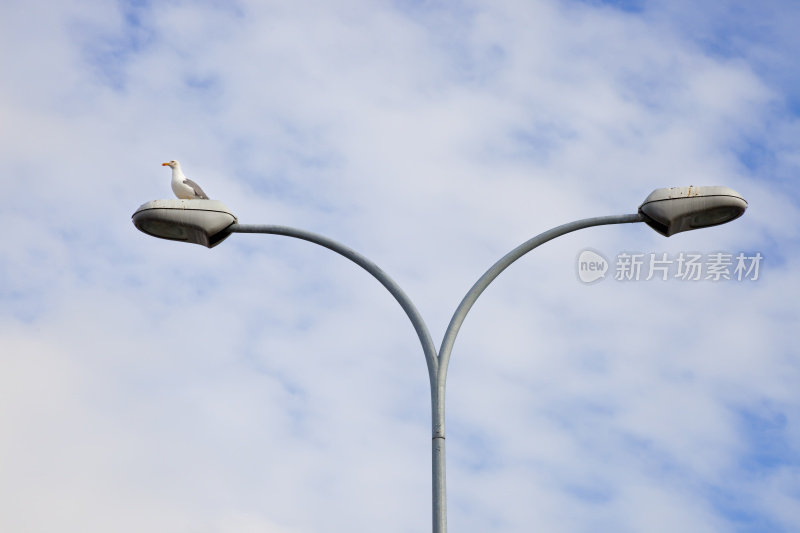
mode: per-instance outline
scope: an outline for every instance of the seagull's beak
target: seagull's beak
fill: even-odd
[[[170,166],[170,164],[166,162],[161,164],[163,165],[161,166]]]

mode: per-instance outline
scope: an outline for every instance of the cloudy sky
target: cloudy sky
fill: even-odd
[[[483,272],[508,251],[544,230],[579,218],[630,213],[657,187],[724,184],[750,202],[745,216],[727,225],[663,238],[643,224],[591,228],[552,241],[516,262],[484,293],[464,323],[449,366],[447,408],[448,523],[452,532],[787,532],[800,530],[800,356],[797,351],[800,241],[800,66],[800,5],[789,0],[695,2],[687,0],[309,1],[7,1],[0,4],[0,175],[4,245],[0,254],[0,530],[10,533],[430,531],[430,398],[425,360],[414,330],[401,309],[379,283],[346,259],[306,242],[276,236],[236,234],[214,249],[155,239],[137,231],[129,218],[141,203],[172,196],[164,161],[179,159],[188,175],[247,224],[281,224],[321,233],[357,250],[382,267],[412,297],[438,345],[457,303]],[[578,276],[577,257],[588,248],[608,262],[606,277],[586,285]],[[681,277],[678,258],[699,257],[700,276]],[[643,262],[640,274],[624,268],[631,256]],[[749,270],[735,270],[740,255]]]

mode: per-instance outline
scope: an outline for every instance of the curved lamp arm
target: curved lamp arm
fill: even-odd
[[[645,221],[641,214],[618,215],[589,218],[576,221],[559,226],[540,234],[517,247],[507,254],[493,265],[473,286],[461,301],[452,318],[445,333],[439,353],[439,363],[437,381],[439,392],[438,397],[443,399],[446,380],[447,367],[457,334],[466,316],[483,291],[510,265],[537,247],[555,238],[574,231],[594,226],[641,222]],[[438,412],[434,414],[435,420],[441,421],[442,427],[442,437],[444,433],[444,404],[438,406]]]
[[[643,222],[645,218],[638,214],[590,218],[568,223],[545,232],[525,242],[507,254],[493,265],[473,286],[460,303],[449,324],[439,351],[436,391],[432,391],[433,405],[433,451],[434,533],[446,532],[445,441],[445,394],[447,369],[451,352],[458,332],[467,314],[483,291],[511,264],[541,244],[570,232],[589,227],[612,224]]]
[[[325,247],[345,257],[360,266],[374,277],[391,293],[401,306],[413,324],[423,348],[427,364],[430,381],[432,422],[432,511],[433,533],[446,533],[445,459],[443,438],[437,437],[443,428],[443,423],[437,423],[436,415],[444,401],[438,395],[438,384],[439,362],[435,347],[427,327],[413,303],[400,287],[381,269],[371,261],[353,250],[331,239],[315,233],[290,227],[275,225],[246,225],[235,223],[228,227],[229,232],[240,233],[256,233],[282,235],[308,241]]]
[[[429,377],[433,386],[436,382],[438,371],[438,361],[435,347],[427,327],[420,314],[410,299],[393,279],[374,263],[357,252],[327,237],[311,232],[291,227],[276,225],[249,225],[236,223],[227,228],[234,233],[255,233],[281,235],[296,238],[317,244],[333,251],[352,261],[368,272],[382,284],[392,295],[401,306],[411,321],[422,345],[428,368]]]

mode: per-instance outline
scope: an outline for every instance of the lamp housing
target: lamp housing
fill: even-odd
[[[650,194],[640,206],[638,210],[646,223],[657,232],[667,237],[681,232],[724,224],[741,216],[747,208],[747,203],[741,195],[732,189],[720,186],[688,186],[657,189]]]
[[[212,249],[230,235],[232,225],[237,223],[237,219],[221,201],[198,199],[167,199],[147,202],[138,208],[132,216],[133,223],[141,231],[152,236],[165,239],[199,244]]]

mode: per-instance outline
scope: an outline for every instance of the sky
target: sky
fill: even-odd
[[[348,260],[308,242],[270,235],[235,234],[213,249],[152,238],[135,229],[130,217],[141,204],[172,196],[165,160],[178,159],[186,173],[246,224],[279,224],[322,234],[360,252],[385,270],[415,302],[437,346],[462,296],[493,263],[521,243],[557,225],[588,217],[634,213],[650,192],[661,187],[717,185],[733,188],[749,202],[744,216],[728,224],[665,238],[643,224],[596,227],[557,238],[518,260],[485,291],[463,324],[450,361],[447,394],[448,525],[452,532],[788,532],[800,530],[800,360],[797,349],[800,241],[800,66],[800,5],[789,0],[694,2],[688,0],[306,1],[6,1],[0,4],[0,174],[4,244],[0,253],[0,531],[15,532],[417,532],[431,529],[431,426],[428,375],[420,343],[400,306],[377,281]],[[584,282],[577,260],[587,249],[607,267],[604,277]],[[702,269],[687,276],[688,258]]]

